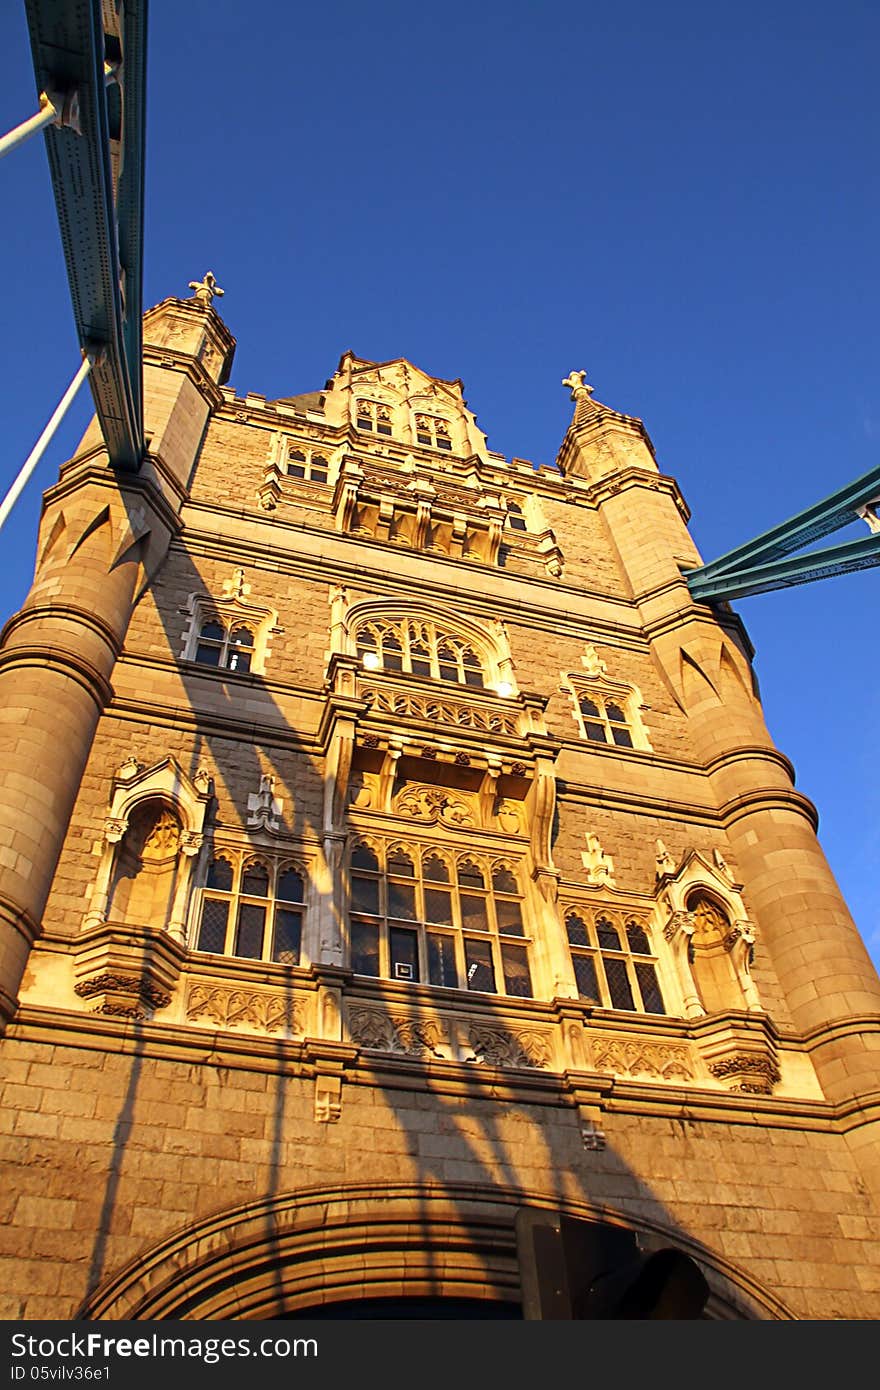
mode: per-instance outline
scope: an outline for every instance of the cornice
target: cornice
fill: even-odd
[[[205,397],[213,414],[219,411],[224,403],[222,390],[199,361],[191,355],[166,346],[161,346],[145,343],[143,353],[144,366],[153,366],[165,370],[173,370],[184,374]]]
[[[95,1049],[103,1046],[113,1054],[183,1062],[214,1067],[276,1075],[280,1066],[291,1078],[314,1079],[328,1048],[335,1050],[345,1083],[460,1097],[482,1097],[509,1103],[567,1107],[595,1103],[604,1113],[752,1126],[759,1115],[764,1127],[845,1133],[854,1127],[852,1119],[865,1124],[864,1102],[839,1104],[781,1096],[767,1096],[629,1080],[590,1070],[559,1072],[437,1060],[425,1061],[363,1051],[359,1046],[306,1038],[298,1040],[229,1033],[198,1026],[135,1021],[22,1004],[6,1029],[6,1040],[50,1046]],[[549,1020],[547,1004],[534,1008],[535,1021]],[[872,1113],[880,1107],[880,1097],[867,1097]]]
[[[279,573],[326,582],[329,567],[336,583],[347,582],[357,588],[371,587],[379,595],[397,596],[411,593],[411,581],[389,574],[388,556],[407,554],[397,545],[382,546],[377,541],[323,528],[308,528],[298,523],[271,521],[241,510],[211,507],[190,502],[186,512],[201,510],[219,515],[216,529],[208,532],[186,523],[187,553],[227,563],[233,547],[238,560]],[[510,574],[497,568],[432,553],[428,559],[431,565],[454,572],[459,582],[419,578],[420,592],[447,602],[458,602],[460,592],[466,589],[471,613],[512,619],[512,604],[517,624],[539,628],[551,622],[557,630],[569,629],[583,638],[584,622],[589,622],[593,633],[607,632],[621,647],[621,626],[630,630],[626,635],[642,650],[646,649],[634,600],[531,576]],[[351,560],[300,550],[281,551],[274,543],[279,525],[296,535],[323,540],[329,538],[351,553]],[[571,598],[618,609],[614,618],[570,615],[570,608],[559,609]],[[231,537],[223,527],[223,516],[235,517],[250,527],[263,523],[267,539],[258,542],[243,536]],[[524,591],[521,599],[474,590],[484,577]],[[555,602],[547,602],[535,597],[536,592],[554,596]],[[365,557],[378,549],[374,565]],[[417,551],[410,554],[423,561],[427,558]]]
[[[105,641],[114,659],[118,657],[121,650],[121,641],[111,626],[91,610],[87,610],[66,602],[45,602],[23,608],[9,618],[0,633],[0,645],[4,645],[10,636],[17,630],[45,617],[57,617],[75,620]],[[35,650],[35,643],[29,643],[26,648],[20,648],[15,650]],[[5,653],[0,653],[1,660]]]
[[[113,696],[113,687],[98,669],[78,655],[66,650],[47,645],[43,646],[31,645],[0,650],[0,670],[10,670],[32,668],[59,671],[72,680],[88,693],[95,703],[99,714],[103,713]]]
[[[794,785],[795,779],[795,769],[788,757],[773,745],[747,744],[718,755],[707,762],[704,770],[709,775],[740,762],[752,763],[759,761],[774,763],[783,769]],[[810,805],[807,798],[802,798]]]
[[[720,810],[724,826],[729,827],[741,819],[752,814],[756,811],[783,810],[802,816],[809,824],[814,832],[818,829],[819,817],[815,806],[806,796],[792,788],[790,791],[775,788],[756,788],[723,803]]]
[[[672,476],[659,473],[633,465],[608,475],[589,486],[586,497],[594,505],[598,507],[615,496],[634,487],[646,488],[652,491],[664,493],[672,498],[678,511],[686,524],[690,519],[691,513],[676,481]]]
[[[743,619],[725,604],[713,607],[703,604],[697,604],[692,600],[684,575],[677,579],[673,579],[637,595],[634,601],[640,608],[654,600],[674,594],[685,598],[686,603],[658,619],[645,621],[643,629],[646,639],[652,641],[686,626],[697,624],[710,628],[715,632],[719,628],[740,637],[750,661],[755,657],[755,649],[749,637]]]
[[[112,469],[107,462],[105,445],[101,445],[74,457],[62,470],[59,481],[44,492],[44,507],[64,500],[81,489],[84,484],[94,484],[117,496],[132,492],[141,494],[154,509],[160,520],[174,537],[182,531],[180,508],[187,499],[187,495],[174,478],[160,454],[148,453],[147,461],[155,465],[158,473],[177,496],[178,508],[173,507],[155,479],[142,472],[131,472]],[[104,459],[103,465],[87,466],[100,457]]]
[[[322,756],[325,751],[315,735],[292,729],[290,725],[280,714],[278,723],[226,717],[205,709],[196,710],[191,707],[170,707],[167,701],[159,703],[115,697],[105,712],[108,718],[145,723],[158,727],[231,739],[237,741],[250,741],[281,750],[294,751],[313,758]]]
[[[666,797],[652,797],[642,788],[630,791],[617,791],[606,784],[581,784],[559,777],[557,781],[557,797],[560,802],[623,812],[632,815],[716,828],[724,824],[723,814],[713,805],[696,806],[690,802],[673,801]]]
[[[792,1038],[802,1043],[810,1050],[849,1038],[855,1035],[861,1037],[880,1034],[880,1013],[867,1013],[823,1023],[801,1033],[790,1032],[781,1036]]]

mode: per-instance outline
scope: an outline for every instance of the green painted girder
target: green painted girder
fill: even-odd
[[[880,498],[880,465],[859,478],[817,503],[708,564],[684,573],[692,595],[698,601],[727,600],[851,572],[880,564],[880,533],[792,557],[792,553],[858,519],[860,509]]]
[[[880,533],[803,554],[782,558],[763,564],[743,567],[708,576],[703,569],[688,571],[685,576],[693,599],[703,602],[730,600],[832,577],[880,565]]]
[[[78,128],[47,126],[45,139],[78,338],[82,350],[104,349],[89,377],[98,418],[113,466],[136,471],[143,459],[142,302],[147,0],[124,0],[119,6],[96,0],[24,0],[38,92],[78,93]],[[118,64],[118,80],[107,81],[105,63]]]

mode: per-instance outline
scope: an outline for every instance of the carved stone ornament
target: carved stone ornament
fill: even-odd
[[[441,823],[457,829],[476,827],[478,821],[473,809],[464,795],[441,788],[416,784],[406,788],[395,798],[393,810],[396,814],[409,816],[418,820]]]
[[[337,1075],[325,1075],[319,1073],[315,1078],[315,1101],[314,1112],[315,1120],[320,1123],[335,1123],[340,1119],[342,1107],[342,1078]]]
[[[188,830],[183,830],[180,835],[180,849],[183,854],[192,857],[196,856],[199,852],[204,842],[204,836],[200,833]]]
[[[120,766],[117,773],[117,777],[123,780],[127,780],[139,774],[144,769],[144,764],[132,755],[129,755]]]
[[[676,866],[674,858],[668,850],[662,840],[659,838],[656,842],[656,868],[657,876],[661,877],[667,874],[674,874]]]
[[[609,1072],[623,1076],[648,1076],[662,1081],[683,1080],[692,1080],[695,1074],[689,1050],[685,1047],[656,1043],[634,1039],[622,1040],[608,1040],[593,1041],[592,1048],[593,1064],[596,1070]]]
[[[710,1063],[709,1070],[716,1079],[730,1083],[731,1089],[746,1094],[771,1095],[774,1087],[782,1078],[775,1058],[745,1053],[741,1053]]]
[[[304,1030],[303,1006],[299,1000],[292,1000],[288,995],[227,988],[196,983],[188,990],[185,1014],[188,1021],[207,1019],[219,1028],[230,1029],[241,1026],[249,1027],[268,1033],[302,1034]]]
[[[193,784],[199,794],[206,795],[213,791],[213,780],[205,767],[200,767],[193,778]]]
[[[436,1021],[420,1019],[384,1013],[369,1009],[353,1009],[350,1015],[349,1026],[351,1040],[363,1047],[423,1059],[434,1057],[443,1058],[444,1054],[439,1048],[444,1039],[442,1029]]]
[[[498,733],[514,736],[518,733],[519,717],[517,712],[470,704],[447,697],[433,698],[414,693],[367,686],[360,689],[360,695],[375,713],[415,719],[455,728],[466,728],[488,733]]]
[[[589,397],[595,388],[585,382],[586,370],[571,371],[568,376],[562,380],[561,384],[570,389],[570,399],[576,400],[585,395]]]
[[[694,934],[696,926],[694,913],[689,911],[677,911],[672,913],[664,928],[664,936],[667,941],[671,941],[680,933],[690,938]]]
[[[210,306],[215,297],[222,297],[225,292],[218,285],[214,273],[209,270],[204,276],[202,282],[189,282],[188,287],[194,291],[192,298],[200,303]]]
[[[110,843],[116,843],[120,842],[125,834],[128,827],[128,820],[125,818],[120,818],[110,817],[105,820],[104,827],[104,837]]]
[[[587,645],[581,659],[587,675],[594,678],[607,675],[607,664],[598,655],[595,649],[592,645]]]
[[[166,1007],[170,1001],[170,995],[160,989],[144,976],[107,972],[79,982],[74,987],[74,992],[83,999],[91,999],[99,995],[103,996],[94,1011],[103,1015],[143,1020],[156,1010]]]
[[[522,823],[520,811],[518,804],[507,799],[500,799],[495,812],[499,829],[506,833],[516,835],[522,832]]]
[[[263,482],[256,492],[258,504],[263,511],[268,512],[275,511],[282,496],[281,474],[277,464],[273,463],[267,468]]]
[[[745,947],[750,957],[755,944],[755,936],[750,923],[746,921],[733,923],[734,924],[724,938],[722,943],[725,951],[730,952],[741,942]]]
[[[552,1060],[552,1048],[549,1040],[545,1034],[531,1030],[508,1031],[503,1029],[473,1024],[469,1032],[468,1039],[474,1055],[470,1060],[491,1066],[525,1068],[548,1068]]]
[[[224,580],[222,586],[223,598],[244,600],[250,594],[252,586],[244,581],[245,572],[243,568],[238,567],[233,570],[232,577]]]
[[[582,854],[582,862],[586,871],[586,880],[589,885],[615,887],[614,873],[614,862],[611,856],[605,854],[597,836],[590,832],[585,832],[585,838],[587,849]]]
[[[602,1117],[601,1112],[596,1106],[579,1105],[579,1109],[581,1125],[581,1133],[584,1150],[596,1152],[604,1150],[607,1142],[605,1133],[602,1127]]]
[[[247,807],[248,811],[247,826],[251,829],[264,829],[272,833],[278,833],[281,827],[281,818],[283,811],[282,800],[274,795],[275,777],[265,774],[260,777],[259,791],[248,795]]]

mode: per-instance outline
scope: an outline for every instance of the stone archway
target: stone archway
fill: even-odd
[[[383,1188],[366,1185],[291,1193],[219,1213],[169,1236],[104,1282],[87,1299],[76,1316],[88,1320],[269,1320],[331,1309],[362,1300],[483,1301],[494,1306],[486,1316],[517,1315],[521,1291],[513,1220],[521,1204],[556,1207],[554,1199],[523,1192],[463,1186],[400,1185]],[[692,1245],[713,1287],[708,1316],[723,1319],[790,1319],[794,1315],[778,1300],[724,1260]],[[615,1213],[579,1203],[565,1205],[572,1215],[615,1219]],[[683,1242],[679,1232],[642,1232],[656,1243]]]

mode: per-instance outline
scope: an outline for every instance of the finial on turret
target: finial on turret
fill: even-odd
[[[571,400],[576,401],[585,397],[589,398],[594,388],[585,382],[586,371],[571,371],[561,384],[570,388],[571,394]]]
[[[214,273],[208,270],[202,282],[189,282],[188,287],[196,291],[192,297],[199,302],[211,306],[214,298],[223,296],[225,291],[217,285]]]

